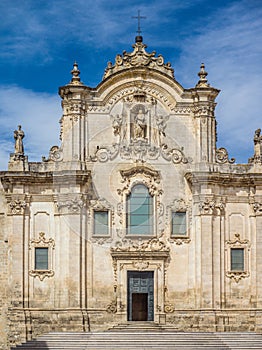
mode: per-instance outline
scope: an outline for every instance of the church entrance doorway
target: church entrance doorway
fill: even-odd
[[[153,271],[145,271],[141,272],[135,271],[127,271],[128,291],[128,321],[154,321],[154,275]]]

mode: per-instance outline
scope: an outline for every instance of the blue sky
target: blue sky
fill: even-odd
[[[82,80],[87,86],[95,87],[101,80],[108,61],[114,61],[115,56],[124,50],[131,51],[137,28],[137,21],[131,18],[140,10],[142,15],[148,17],[141,22],[143,37],[149,52],[154,50],[172,64],[175,71],[175,78],[185,88],[194,87],[198,79],[197,75],[201,62],[205,62],[209,83],[213,86],[221,90],[216,111],[218,126],[218,147],[224,146],[228,149],[230,157],[235,157],[238,163],[245,163],[253,154],[253,137],[255,129],[262,128],[262,114],[260,105],[262,86],[262,0],[217,1],[205,0],[149,0],[145,1],[95,0],[1,0],[0,5],[0,65],[1,69],[0,92],[0,169],[6,169],[10,152],[14,150],[13,131],[20,123],[25,133],[24,145],[30,161],[40,161],[43,154],[47,156],[51,146],[59,143],[59,120],[62,114],[58,87],[67,84],[71,78],[70,71],[75,60],[78,62]]]

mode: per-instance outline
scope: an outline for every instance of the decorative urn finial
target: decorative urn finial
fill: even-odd
[[[208,74],[205,70],[205,66],[203,62],[200,67],[200,70],[198,74],[199,78],[200,78],[197,84],[196,83],[196,87],[208,87],[210,86],[207,82],[209,81],[206,78]]]
[[[70,84],[78,85],[82,85],[82,82],[80,80],[80,69],[79,71],[77,62],[74,62],[73,69],[71,70],[72,78]]]

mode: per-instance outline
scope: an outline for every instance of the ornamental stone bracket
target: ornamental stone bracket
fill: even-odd
[[[48,277],[49,278],[54,276],[54,271],[52,270],[30,270],[29,273],[30,276],[35,277],[37,277],[41,280],[39,281],[43,281],[45,277]]]
[[[228,271],[227,273],[226,271],[226,277],[227,277],[233,280],[237,283],[241,280],[241,279],[246,278],[250,276],[249,272],[232,271]]]
[[[229,159],[228,151],[224,148],[222,147],[218,149],[216,149],[216,153],[215,157],[216,163],[221,164],[231,164],[235,163],[235,158],[233,158]]]

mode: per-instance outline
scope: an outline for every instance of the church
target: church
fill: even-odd
[[[175,331],[206,332],[245,331],[262,333],[262,137],[260,129],[254,130],[254,152],[246,164],[236,164],[225,148],[216,146],[216,123],[215,110],[218,90],[208,83],[206,67],[202,62],[194,88],[184,88],[176,81],[171,64],[155,52],[148,52],[142,36],[138,35],[131,50],[116,55],[115,63],[108,62],[101,82],[94,89],[81,82],[79,66],[74,62],[70,83],[59,88],[62,105],[62,116],[60,120],[60,145],[51,147],[48,156],[37,162],[30,162],[24,149],[25,132],[20,125],[14,133],[14,152],[9,155],[8,171],[0,171],[0,345],[4,349],[44,333],[72,331],[81,332],[103,331],[120,326],[148,324],[165,326]]]

